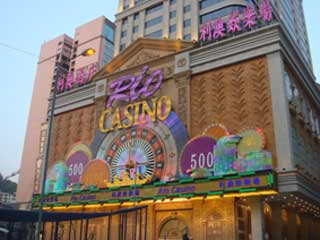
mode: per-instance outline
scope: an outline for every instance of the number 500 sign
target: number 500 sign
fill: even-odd
[[[215,144],[216,146],[216,141],[212,138],[207,136],[203,136],[194,139],[189,142],[186,146],[182,154],[180,161],[181,173],[186,174],[187,174],[189,170],[193,170],[199,168],[204,168],[213,169],[214,161],[214,153],[213,155]]]

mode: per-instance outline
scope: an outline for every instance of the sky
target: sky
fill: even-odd
[[[42,43],[65,33],[73,37],[75,28],[91,20],[103,15],[113,21],[117,10],[118,0],[92,0],[88,1],[62,0],[1,0],[0,29],[0,77],[1,86],[0,103],[0,173],[6,176],[19,169],[23,147],[24,140],[36,69],[38,56]],[[320,20],[320,15],[318,9],[320,9],[320,1],[312,0],[304,0],[304,7],[315,75],[320,81],[320,48],[318,45],[320,41],[320,32],[319,28]],[[18,51],[13,48],[15,48],[23,51]],[[12,179],[17,181],[17,178]]]

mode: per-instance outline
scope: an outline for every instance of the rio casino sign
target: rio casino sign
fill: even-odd
[[[146,98],[153,96],[155,92],[159,90],[164,78],[163,70],[159,69],[154,71],[148,76],[149,66],[144,66],[139,76],[133,75],[129,75],[123,76],[110,83],[108,86],[110,93],[106,106],[106,110],[102,112],[99,121],[99,130],[103,133],[108,133],[115,130],[126,129],[135,126],[141,125],[146,123],[148,118],[153,123],[157,120],[163,121],[167,119],[172,109],[171,99],[167,96],[163,96],[149,100],[135,101],[141,98]],[[113,103],[116,101],[120,101],[129,103],[123,107],[117,107],[113,108]],[[112,121],[105,121],[111,116],[112,116]]]

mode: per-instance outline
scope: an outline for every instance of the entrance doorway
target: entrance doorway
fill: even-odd
[[[187,225],[183,220],[179,219],[168,219],[162,226],[160,232],[159,240],[187,240],[190,238],[189,235],[189,229]]]

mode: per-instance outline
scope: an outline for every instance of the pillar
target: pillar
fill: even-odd
[[[271,208],[271,212],[272,216],[271,221],[271,238],[269,239],[276,240],[282,240],[282,228],[281,209],[281,204],[279,203],[269,203],[269,204]]]
[[[288,239],[291,240],[297,240],[297,227],[296,214],[294,210],[293,209],[289,209],[287,210],[288,216]]]
[[[183,13],[184,5],[184,1],[180,0],[175,4],[177,4],[177,8],[176,10],[177,14],[176,19],[177,19],[176,26],[176,39],[178,39],[182,40],[183,38],[183,30],[184,12]]]
[[[127,47],[132,43],[133,27],[133,15],[129,15],[131,16],[128,16],[128,23],[127,32],[126,43],[126,47]]]
[[[280,52],[278,52],[267,55],[269,74],[271,90],[273,114],[274,121],[276,150],[277,158],[277,168],[278,172],[292,170],[293,166],[292,159],[293,159],[292,155],[291,132],[291,125],[290,121],[288,100],[287,100],[285,87],[284,76],[284,68],[282,58]]]
[[[120,19],[116,21],[115,24],[116,25],[115,38],[114,52],[114,56],[117,56],[119,54],[120,48],[120,43],[121,45],[120,41],[122,28],[122,20]]]
[[[163,2],[163,10],[164,8],[163,15],[163,25],[162,30],[163,28],[163,32],[162,36],[165,38],[169,38],[169,21],[170,5],[170,1],[168,0]]]
[[[192,200],[193,214],[192,230],[192,239],[205,239],[205,236],[202,236],[204,231],[203,228],[202,209],[203,204],[203,200],[194,200],[193,202]]]
[[[264,232],[264,219],[263,206],[262,201],[260,197],[250,197],[249,200],[249,205],[251,209],[251,225],[252,235],[251,239],[258,240],[263,240]]]
[[[138,37],[140,38],[144,37],[145,21],[145,10],[141,11],[140,10],[139,17],[139,24]]]
[[[197,1],[191,1],[191,20],[192,24],[191,33],[191,39],[197,41],[198,41],[199,37],[199,2]]]

